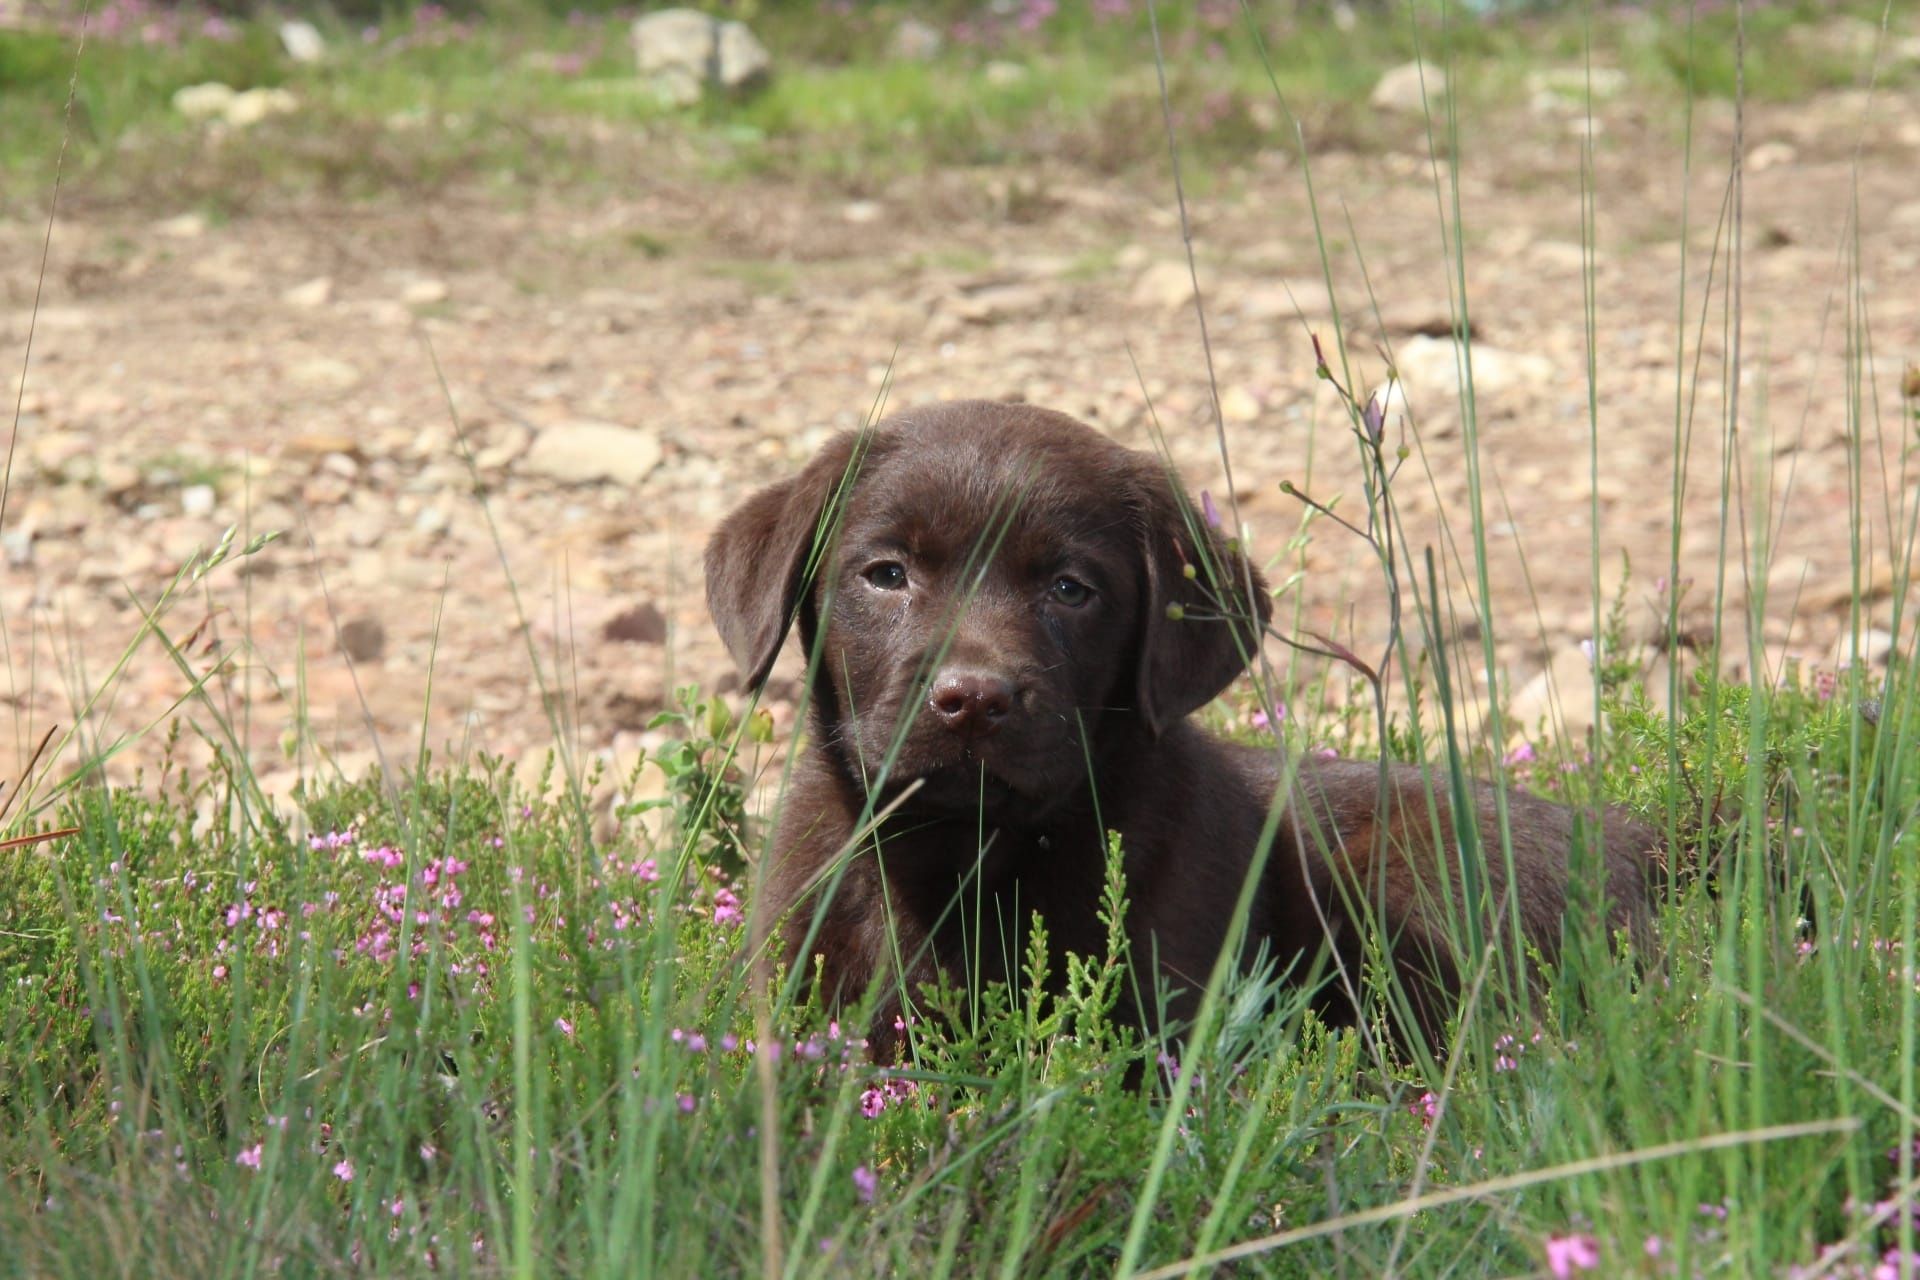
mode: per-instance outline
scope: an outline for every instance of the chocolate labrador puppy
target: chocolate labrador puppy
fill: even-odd
[[[1285,771],[1278,752],[1223,743],[1188,719],[1249,666],[1271,608],[1261,575],[1196,515],[1165,465],[1061,414],[1016,404],[962,401],[903,413],[869,431],[836,438],[795,477],[758,492],[726,519],[705,552],[709,608],[751,688],[765,680],[794,624],[810,660],[811,724],[762,874],[758,944],[778,932],[785,961],[811,969],[816,955],[829,1002],[850,1002],[883,985],[869,1039],[883,1060],[899,1048],[896,1017],[938,971],[973,984],[1017,973],[1026,922],[1039,913],[1057,951],[1101,954],[1105,832],[1120,833],[1129,902],[1126,930],[1147,997],[1126,1011],[1140,1025],[1190,1017],[1222,946],[1286,773],[1295,773],[1256,887],[1245,943],[1300,971],[1331,955],[1356,977],[1368,930],[1377,930],[1425,1036],[1436,1037],[1470,958],[1454,954],[1463,883],[1445,773],[1365,762],[1311,761]],[[1527,942],[1549,957],[1558,949],[1576,829],[1601,837],[1606,923],[1641,929],[1658,845],[1653,833],[1614,812],[1579,823],[1573,810],[1514,792],[1507,796],[1514,874],[1505,873],[1493,787],[1480,784],[1472,797],[1494,938],[1515,908]],[[1354,1011],[1330,983],[1322,1007],[1334,1018]]]

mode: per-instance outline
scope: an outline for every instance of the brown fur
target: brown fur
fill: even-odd
[[[1011,404],[963,402],[903,413],[864,435],[838,437],[796,477],[755,494],[725,521],[706,551],[709,604],[723,638],[753,685],[765,679],[792,624],[813,662],[811,726],[762,877],[758,942],[780,929],[780,957],[796,965],[811,925],[829,1000],[846,1003],[886,983],[870,1033],[881,1056],[893,1050],[899,998],[942,970],[966,983],[1005,978],[1021,958],[1025,923],[1039,912],[1056,948],[1097,955],[1105,830],[1121,832],[1130,908],[1126,926],[1136,965],[1155,967],[1175,991],[1168,1014],[1188,1018],[1219,951],[1282,775],[1278,753],[1222,743],[1187,720],[1245,669],[1270,608],[1260,575],[1200,521],[1163,465],[1057,413]],[[1461,896],[1445,777],[1397,766],[1363,762],[1303,762],[1254,899],[1247,953],[1265,939],[1281,964],[1307,964],[1327,941],[1351,966],[1366,927],[1380,928],[1428,1036],[1438,1034],[1464,962],[1448,946],[1442,880]],[[1550,957],[1559,943],[1576,814],[1535,797],[1507,795],[1519,916],[1528,943]],[[1646,828],[1610,811],[1602,816],[1608,927],[1642,927],[1658,842]],[[1476,783],[1473,803],[1499,929],[1508,917],[1494,788]],[[874,838],[852,839],[872,813],[898,802]],[[1329,1012],[1352,1012],[1332,993]]]

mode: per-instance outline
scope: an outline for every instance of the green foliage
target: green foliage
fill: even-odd
[[[1645,814],[1695,807],[1694,791],[1764,797],[1763,814],[1682,835],[1678,864],[1719,867],[1674,899],[1657,959],[1600,958],[1577,1002],[1535,1025],[1470,1019],[1459,1060],[1429,1081],[1353,1032],[1328,1032],[1267,966],[1233,979],[1212,1044],[1145,1040],[1119,1017],[1134,995],[1119,841],[1110,844],[1101,955],[1057,955],[1036,927],[1014,988],[932,994],[905,1063],[870,1065],[844,1027],[812,1005],[757,1015],[742,979],[740,885],[728,868],[756,843],[721,793],[743,725],[693,689],[668,718],[673,845],[656,852],[637,809],[597,840],[555,777],[523,794],[496,763],[307,787],[296,824],[238,820],[225,772],[194,781],[169,769],[166,795],[81,793],[64,814],[82,834],[0,862],[0,1158],[12,1188],[0,1227],[36,1274],[93,1274],[112,1232],[155,1270],[231,1265],[310,1267],[355,1255],[385,1274],[497,1270],[521,1255],[510,1206],[530,1193],[539,1270],[569,1275],[639,1251],[689,1275],[757,1268],[762,1125],[775,1125],[782,1246],[806,1267],[1068,1275],[1112,1269],[1163,1125],[1177,1128],[1142,1256],[1163,1263],[1370,1206],[1541,1169],[1494,1224],[1467,1198],[1420,1211],[1415,1248],[1389,1219],[1295,1242],[1257,1264],[1277,1275],[1535,1269],[1548,1234],[1588,1231],[1606,1258],[1639,1259],[1648,1234],[1681,1252],[1684,1273],[1805,1261],[1820,1241],[1878,1238],[1859,1207],[1886,1193],[1886,1154],[1907,1132],[1871,1090],[1897,1097],[1903,1065],[1888,1049],[1913,994],[1900,959],[1900,905],[1913,895],[1913,826],[1889,844],[1885,873],[1842,886],[1828,868],[1878,811],[1913,813],[1912,780],[1869,805],[1836,766],[1860,750],[1846,700],[1791,686],[1773,692],[1695,683],[1672,726],[1631,691],[1614,703],[1605,787]],[[1702,1135],[1824,1117],[1859,1128],[1576,1176],[1551,1172],[1560,1163]],[[157,1205],[267,1223],[261,1232],[133,1230]],[[1751,868],[1762,868],[1780,910],[1744,911]],[[1743,751],[1757,714],[1767,749],[1750,762]],[[1188,1085],[1181,1115],[1166,1114],[1176,1078]],[[1711,1066],[1738,1050],[1759,1072]]]

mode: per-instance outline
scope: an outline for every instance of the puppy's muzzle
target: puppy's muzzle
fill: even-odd
[[[949,668],[936,677],[929,691],[928,708],[937,723],[960,738],[971,741],[995,732],[1007,718],[1014,706],[1015,690],[1010,682],[987,671],[963,668]]]

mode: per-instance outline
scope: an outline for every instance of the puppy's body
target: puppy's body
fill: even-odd
[[[830,999],[850,1002],[881,981],[890,994],[871,1026],[878,1052],[891,1051],[898,997],[943,970],[971,984],[1010,976],[1035,912],[1059,949],[1098,953],[1105,933],[1097,920],[1107,830],[1120,831],[1130,900],[1127,933],[1149,997],[1152,967],[1177,992],[1169,1013],[1184,1020],[1217,957],[1281,781],[1278,753],[1221,743],[1185,719],[1247,666],[1269,607],[1259,576],[1193,514],[1161,465],[1063,416],[1021,406],[968,402],[906,414],[864,436],[839,439],[797,478],[759,493],[728,519],[708,549],[708,595],[722,633],[753,682],[764,679],[790,622],[813,657],[811,732],[772,845],[758,918],[784,929],[784,958],[797,964],[810,931]],[[1247,949],[1266,944],[1283,966],[1330,945],[1355,960],[1366,921],[1381,929],[1428,1035],[1437,1032],[1457,972],[1443,913],[1460,911],[1459,868],[1444,785],[1432,789],[1419,769],[1371,763],[1309,761],[1300,766],[1254,899]],[[1519,913],[1529,942],[1549,955],[1558,943],[1575,815],[1560,805],[1508,795]],[[1654,837],[1611,812],[1603,820],[1609,924],[1636,927],[1648,895]],[[1477,787],[1474,806],[1493,902],[1507,901],[1494,790]],[[872,813],[896,806],[877,830],[856,841]]]

